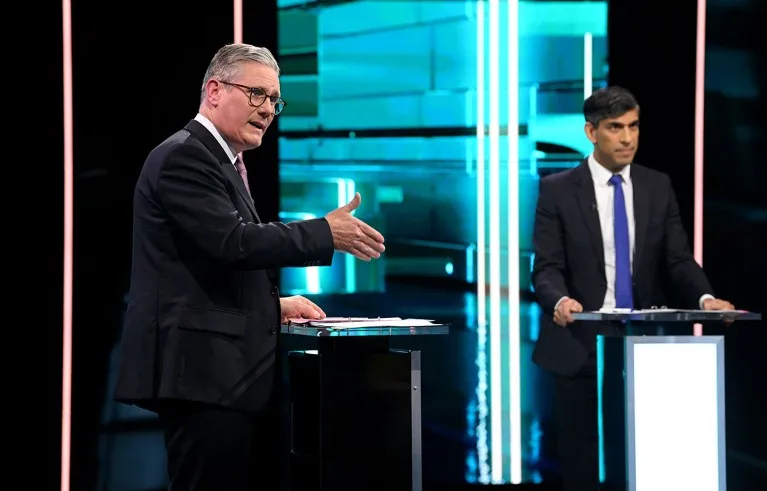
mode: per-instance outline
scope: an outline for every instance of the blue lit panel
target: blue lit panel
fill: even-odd
[[[293,8],[304,1],[285,1],[280,16],[280,56],[283,92],[290,105],[279,118],[280,138],[281,208],[285,216],[324,215],[359,191],[363,199],[357,215],[385,234],[388,248],[382,260],[365,263],[337,253],[332,268],[288,268],[281,273],[285,292],[336,294],[375,292],[385,294],[390,280],[401,277],[465,283],[471,302],[467,304],[467,327],[476,337],[476,357],[464,368],[477,383],[466,403],[466,438],[473,442],[466,452],[465,481],[483,483],[539,482],[546,465],[541,442],[551,413],[541,407],[552,403],[529,358],[539,331],[540,309],[520,299],[520,292],[531,292],[532,232],[540,176],[576,166],[591,147],[583,132],[582,102],[588,93],[605,82],[607,53],[607,2],[531,2],[503,0],[447,1],[361,1]]]

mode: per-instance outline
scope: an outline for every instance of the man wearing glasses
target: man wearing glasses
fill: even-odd
[[[350,214],[360,203],[359,193],[350,203],[327,214],[324,218],[288,223],[261,223],[254,206],[240,153],[260,146],[265,131],[287,105],[280,95],[279,67],[268,49],[235,43],[221,48],[211,60],[203,81],[199,115],[153,150],[147,158],[135,188],[133,220],[133,259],[130,296],[121,343],[121,356],[115,399],[156,412],[164,428],[170,483],[174,491],[221,489],[230,491],[276,488],[279,420],[273,393],[280,323],[291,317],[323,318],[322,309],[303,297],[280,298],[276,283],[278,267],[330,265],[335,249],[365,260],[377,259],[384,250],[382,234]]]

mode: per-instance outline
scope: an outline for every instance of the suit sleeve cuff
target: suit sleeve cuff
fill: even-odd
[[[711,299],[715,299],[715,297],[713,295],[709,294],[705,294],[701,296],[699,300],[699,307],[702,311],[704,308],[704,304],[705,300]]]

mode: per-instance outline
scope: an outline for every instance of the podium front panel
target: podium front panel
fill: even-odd
[[[630,491],[677,491],[681,489],[693,489],[697,491],[726,491],[725,433],[724,342],[723,336],[628,336],[599,339],[604,351],[600,368],[601,402],[600,420],[603,427],[603,462],[611,489],[626,489]]]

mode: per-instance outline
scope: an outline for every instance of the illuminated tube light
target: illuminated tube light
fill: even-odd
[[[337,181],[337,198],[338,208],[346,205],[354,196],[356,192],[355,185],[355,181],[351,179],[339,178]],[[348,293],[354,293],[356,290],[356,280],[355,257],[347,253],[344,258],[345,278],[345,291]]]
[[[488,432],[487,423],[488,413],[487,330],[486,285],[486,259],[485,192],[485,77],[485,0],[477,0],[476,5],[477,36],[476,41],[476,109],[477,123],[476,143],[477,147],[476,156],[477,227],[476,270],[477,292],[477,356],[476,363],[478,371],[477,402],[477,454],[479,482],[483,484],[490,484],[490,471],[488,463]]]
[[[703,178],[704,168],[703,164],[704,154],[704,98],[705,76],[705,42],[706,20],[706,0],[698,0],[697,19],[696,62],[695,107],[695,139],[694,162],[694,256],[699,265],[703,265]],[[702,336],[702,324],[694,324],[694,336]]]
[[[234,0],[234,16],[233,14],[234,22],[234,43],[243,43],[243,0]]]
[[[500,212],[500,93],[499,72],[500,64],[499,53],[500,49],[499,36],[499,0],[489,0],[489,123],[488,127],[489,143],[489,266],[490,288],[490,382],[491,408],[491,461],[492,483],[503,483],[502,399],[501,350],[501,269]]]
[[[487,321],[486,304],[486,268],[485,191],[485,150],[484,146],[485,140],[485,59],[484,55],[485,17],[484,0],[477,0],[477,46],[476,50],[477,66],[477,158],[476,182],[477,186],[477,270],[478,322],[479,326],[484,327]]]
[[[588,98],[592,94],[593,82],[592,76],[593,72],[593,52],[592,33],[588,32],[584,34],[584,88],[583,86],[584,94],[584,100]]]
[[[62,400],[61,451],[61,464],[60,477],[61,491],[70,491],[71,439],[71,403],[72,381],[72,341],[73,263],[73,108],[72,49],[71,0],[62,0],[63,32],[63,75],[64,109],[64,225],[63,292],[63,337]]]
[[[507,228],[508,292],[508,343],[509,349],[508,372],[509,394],[510,400],[509,407],[510,471],[512,485],[522,483],[522,444],[520,358],[520,298],[519,199],[519,55],[518,0],[508,0],[507,25],[508,36],[507,55],[507,91],[508,113],[507,134],[508,156]]]

